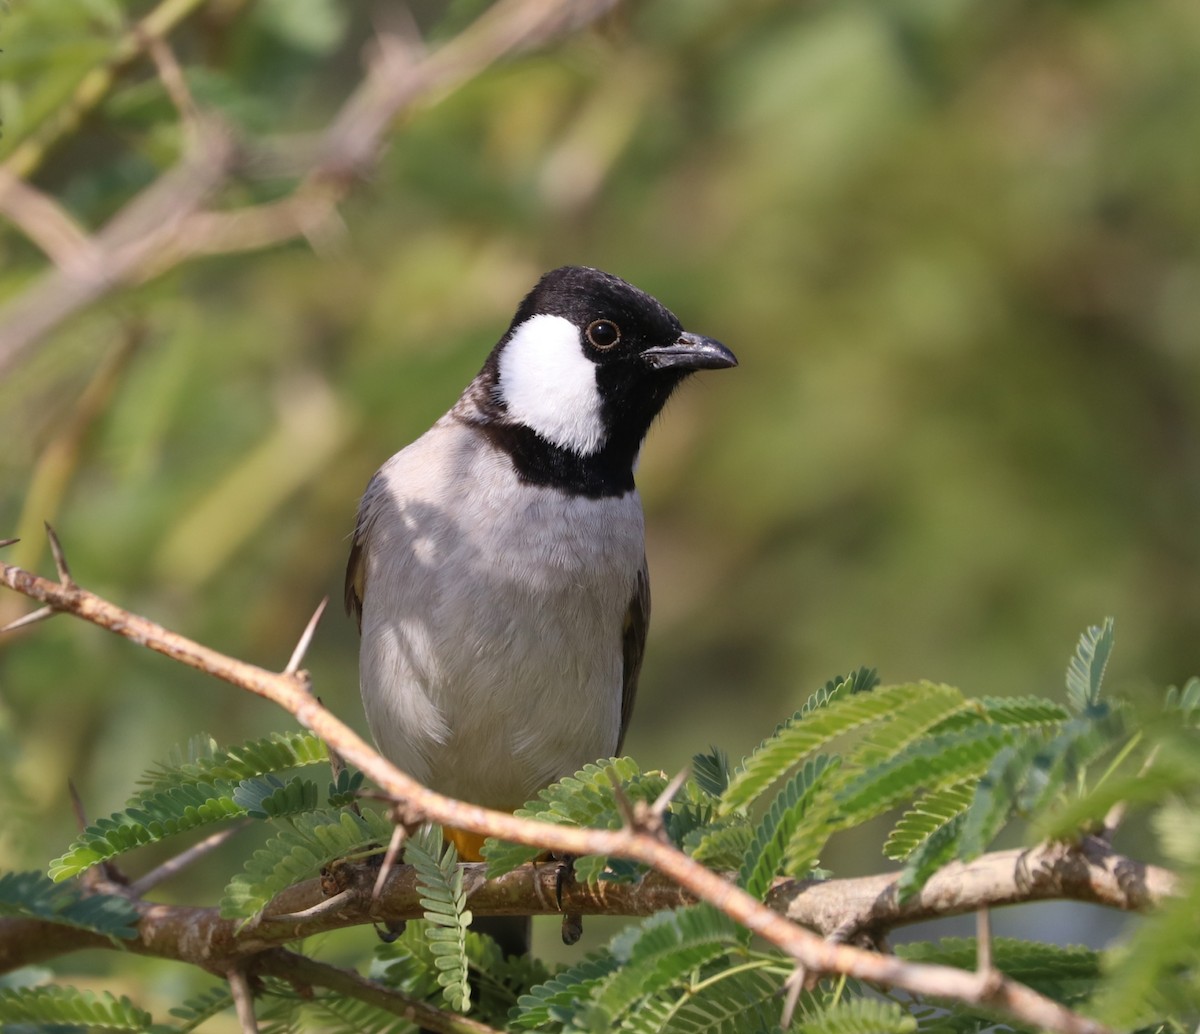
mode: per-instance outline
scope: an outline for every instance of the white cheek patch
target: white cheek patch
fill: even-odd
[[[579,331],[571,322],[559,316],[539,314],[521,323],[500,353],[497,393],[513,419],[527,426],[551,443],[581,455],[593,454],[603,445],[606,437],[596,376],[596,366],[583,354]]]

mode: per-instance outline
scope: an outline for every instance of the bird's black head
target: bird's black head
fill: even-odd
[[[480,377],[487,389],[488,431],[497,443],[512,453],[521,475],[531,480],[590,495],[620,494],[633,488],[632,468],[648,428],[674,389],[691,371],[736,366],[735,356],[717,341],[684,331],[678,319],[656,299],[615,276],[591,268],[566,266],[547,273],[523,300],[509,329],[491,354]]]

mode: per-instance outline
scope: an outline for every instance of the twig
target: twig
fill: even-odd
[[[594,20],[614,5],[615,0],[501,0],[485,10],[472,25],[432,53],[414,55],[411,48],[382,46],[377,60],[314,145],[310,134],[269,149],[295,167],[298,180],[291,194],[276,202],[225,212],[208,211],[204,205],[236,171],[253,176],[256,166],[244,156],[250,149],[208,115],[192,119],[203,144],[192,148],[180,164],[134,198],[103,229],[85,242],[94,254],[82,269],[61,267],[50,270],[0,310],[0,376],[28,348],[74,314],[121,285],[141,283],[194,256],[267,247],[302,235],[322,248],[338,237],[337,205],[377,162],[399,113],[440,99],[505,56],[543,44]],[[82,111],[90,107],[95,90],[106,91],[124,63],[148,50],[173,22],[198,4],[198,0],[166,0],[130,34],[128,46],[106,67]],[[4,191],[36,165],[44,148],[62,129],[46,140],[26,141],[0,170],[0,212],[5,210]]]
[[[992,931],[990,909],[985,905],[978,909],[976,916],[977,972],[984,975],[993,970]]]
[[[323,987],[400,1016],[427,1029],[453,1034],[501,1034],[501,1032],[481,1022],[441,1010],[363,977],[352,971],[332,966],[284,949],[277,949],[264,953],[255,960],[255,971],[260,974],[277,976],[301,987]]]
[[[129,892],[136,897],[140,897],[159,884],[172,877],[225,843],[249,824],[248,820],[228,827],[210,835],[151,870],[130,884]]]
[[[1102,1023],[1082,1016],[1019,983],[1000,976],[992,979],[944,966],[910,962],[843,944],[832,944],[774,912],[763,903],[658,838],[626,828],[613,831],[553,825],[457,801],[431,791],[400,771],[319,703],[299,677],[274,673],[202,646],[76,586],[60,585],[0,562],[1,579],[14,590],[84,618],[134,642],[275,702],[333,747],[409,811],[432,821],[480,834],[575,855],[613,855],[649,865],[785,953],[814,975],[839,974],[878,984],[894,986],[914,994],[948,998],[1000,1011],[1025,1023],[1066,1034],[1099,1034],[1108,1030]]]
[[[244,969],[234,968],[227,973],[227,979],[234,1002],[238,1019],[244,1034],[257,1034],[259,1030],[255,1013],[252,991]]]
[[[118,39],[106,63],[88,72],[79,83],[71,97],[32,133],[20,143],[0,168],[9,177],[20,179],[28,177],[40,164],[50,149],[79,125],[87,114],[100,104],[126,69],[141,57],[153,40],[164,38],[180,23],[204,4],[205,0],[163,0]],[[4,189],[4,184],[0,182],[0,194]]]
[[[50,196],[14,176],[5,167],[0,167],[0,214],[7,218],[57,266],[75,275],[88,276],[93,274],[101,260],[92,240],[69,212]]]

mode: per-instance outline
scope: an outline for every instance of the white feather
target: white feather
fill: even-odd
[[[549,442],[582,455],[593,454],[604,444],[605,436],[595,365],[584,354],[578,329],[568,320],[559,316],[538,313],[518,326],[500,354],[497,392],[510,417],[531,428]]]

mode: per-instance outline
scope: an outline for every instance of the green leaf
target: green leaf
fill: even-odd
[[[175,748],[166,760],[147,771],[138,781],[152,794],[181,784],[222,780],[233,783],[289,769],[329,761],[324,743],[311,732],[274,733],[276,734],[227,748],[220,748],[212,738],[205,736],[195,738],[183,749]],[[142,798],[141,793],[129,801],[129,806],[136,807]]]
[[[1169,687],[1166,694],[1164,705],[1164,709],[1170,712],[1178,711],[1182,718],[1182,722],[1186,727],[1194,726],[1200,716],[1200,677],[1192,676],[1182,688],[1174,686]]]
[[[1102,974],[1103,954],[1083,946],[1064,946],[997,936],[991,941],[993,965],[1009,977],[1065,1004],[1081,1001],[1094,990]],[[895,945],[895,954],[908,961],[937,964],[973,971],[977,965],[977,941],[973,938],[945,938],[937,941],[921,941]]]
[[[214,1016],[232,1007],[234,1000],[227,984],[211,988],[202,994],[186,1000],[182,1005],[171,1009],[169,1014],[183,1022],[182,1026],[178,1027],[179,1034],[187,1034]]]
[[[974,798],[975,780],[954,784],[928,794],[919,799],[899,820],[886,841],[883,852],[886,857],[895,861],[906,861],[917,848],[937,830],[969,808]]]
[[[760,899],[764,898],[775,876],[779,873],[787,847],[806,812],[814,794],[826,773],[837,768],[839,760],[824,754],[811,759],[787,781],[776,796],[757,828],[743,859],[739,875],[739,884],[751,895]]]
[[[754,828],[744,815],[735,813],[717,821],[711,826],[695,830],[684,839],[683,849],[696,860],[712,868],[720,870],[735,870],[742,864],[754,836]]]
[[[1009,819],[1018,814],[1037,814],[1063,791],[1076,789],[1088,765],[1118,743],[1125,732],[1122,716],[1100,705],[1088,716],[1073,719],[1051,738],[1032,737],[1007,746],[997,754],[987,772],[979,781],[974,802],[967,813],[959,848],[959,857],[968,860],[982,853]]]
[[[742,931],[732,920],[706,904],[655,914],[633,928],[634,936],[627,931],[613,941],[611,948],[621,967],[596,997],[596,1005],[615,1020],[641,999],[675,985],[685,975],[739,947]]]
[[[510,1024],[520,1029],[537,1029],[547,1026],[553,1022],[570,1023],[576,1014],[621,966],[609,950],[592,954],[548,980],[531,988],[529,992],[519,998],[517,1007],[510,1018]]]
[[[244,815],[246,811],[233,800],[234,785],[221,780],[214,783],[194,783],[178,785],[166,790],[140,795],[137,804],[98,821],[83,831],[61,856],[50,863],[49,876],[56,881],[73,876],[99,862],[147,844],[154,843],[196,828]]]
[[[316,877],[324,866],[334,860],[389,841],[394,826],[387,818],[372,810],[364,809],[361,815],[345,810],[320,811],[275,821],[279,832],[252,855],[241,872],[227,886],[220,906],[223,917],[249,919],[260,911],[280,891],[303,880]]]
[[[626,757],[587,765],[573,776],[565,778],[541,791],[536,798],[514,814],[562,825],[607,829],[620,829],[624,822],[615,800],[612,778],[616,776],[626,797],[632,802],[653,803],[667,786],[667,778],[660,772],[642,773],[634,761]],[[495,878],[534,858],[540,853],[538,848],[488,839],[482,853],[488,864],[488,878]],[[588,872],[594,875],[603,870],[603,865],[593,864],[581,868],[577,863],[576,874]]]
[[[116,998],[107,992],[99,996],[90,991],[80,991],[69,987],[52,986],[0,990],[0,1023],[77,1027],[84,1024],[91,1029],[145,1032],[155,1029],[151,1015],[134,1005],[127,997]]]
[[[420,838],[413,838],[405,847],[405,861],[414,866],[417,872],[420,898],[427,924],[425,934],[445,1001],[457,1012],[466,1012],[470,1007],[470,990],[465,936],[473,915],[467,910],[462,870],[453,844],[446,845],[423,843]]]
[[[244,780],[234,788],[232,796],[234,802],[243,808],[248,816],[258,819],[277,818],[317,809],[320,791],[314,782],[297,777],[285,781],[272,773],[259,778]]]
[[[960,783],[963,779],[983,775],[998,752],[1012,740],[1014,733],[1003,727],[977,724],[970,727],[911,742],[888,760],[863,769],[837,796],[838,828],[849,828],[885,812],[923,790],[935,790]]]
[[[332,808],[342,807],[354,803],[365,780],[364,773],[356,769],[345,767],[338,771],[336,781],[330,782],[327,792],[327,805]]]
[[[1200,913],[1200,873],[1193,869],[1169,903],[1139,925],[1127,944],[1109,960],[1108,977],[1093,1004],[1094,1012],[1114,1029],[1128,1029],[1172,1014],[1194,1017],[1200,996],[1200,974],[1195,966],[1200,954],[1200,924],[1195,920]]]
[[[677,992],[665,991],[656,1003],[653,999],[637,1010],[634,1018],[641,1016],[644,1021],[641,1025],[627,1024],[630,1029],[648,1032],[669,1031],[673,1034],[737,1034],[744,1031],[777,1031],[781,1006],[781,976],[765,967],[758,969],[728,969],[714,973],[680,1000]],[[669,1014],[669,1022],[664,1024],[659,1017]]]
[[[966,815],[964,811],[954,815],[932,831],[911,853],[897,883],[898,896],[901,903],[907,902],[919,891],[933,874],[957,855]]]
[[[1066,684],[1069,702],[1076,712],[1084,713],[1098,704],[1104,674],[1114,641],[1114,618],[1106,617],[1102,626],[1091,626],[1082,635],[1074,655],[1069,662],[1066,677]]]
[[[840,1000],[818,1011],[810,1013],[793,1029],[800,1034],[913,1034],[917,1029],[917,1020],[897,1003],[873,998],[851,998]]]
[[[56,884],[42,873],[27,871],[0,874],[0,916],[39,919],[82,929],[127,941],[136,937],[139,914],[133,903],[121,896],[88,891],[76,884]]]
[[[723,798],[722,806],[725,811],[747,807],[809,754],[828,745],[836,737],[872,724],[892,721],[895,715],[910,706],[931,700],[961,703],[961,694],[952,688],[926,683],[913,683],[879,688],[871,692],[838,697],[819,709],[795,716],[778,728],[774,736],[762,743],[735,774]]]
[[[730,781],[730,764],[728,754],[716,747],[710,747],[709,753],[697,753],[692,759],[692,775],[699,789],[708,796],[719,798],[725,791]]]

